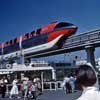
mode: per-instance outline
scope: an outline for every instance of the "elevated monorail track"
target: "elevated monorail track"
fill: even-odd
[[[72,52],[76,51],[83,50],[89,47],[94,47],[92,48],[100,47],[100,29],[98,29],[91,31],[82,33],[77,35],[72,36],[67,39],[62,47],[62,48],[55,50],[50,50],[46,52],[40,53],[42,52],[39,53],[35,53],[34,55],[34,53],[30,55],[25,56],[25,58],[36,57],[41,57],[54,55],[59,54]]]

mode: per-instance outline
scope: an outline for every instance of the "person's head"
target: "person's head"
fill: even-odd
[[[97,79],[96,73],[93,67],[87,64],[83,64],[85,65],[80,65],[79,67],[77,76],[76,80],[75,84],[76,82],[76,86],[77,88],[82,90],[84,86],[85,87],[92,86],[96,83]]]

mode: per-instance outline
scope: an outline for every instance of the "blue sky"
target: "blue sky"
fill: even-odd
[[[63,21],[70,22],[78,26],[78,30],[76,34],[80,34],[80,33],[95,29],[100,28],[100,0],[0,0],[0,35],[1,33],[0,39],[0,43],[13,38],[21,35],[22,34],[29,32],[42,26],[46,25],[51,22],[56,21]],[[98,58],[100,55],[98,56],[99,52],[99,49],[96,49],[96,55]]]

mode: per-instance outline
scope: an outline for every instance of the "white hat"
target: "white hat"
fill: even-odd
[[[0,84],[4,82],[3,81],[1,78],[0,83]]]
[[[7,78],[6,80],[5,78],[4,83],[8,83]]]
[[[24,77],[24,78],[21,79],[27,81],[30,79],[28,77]]]

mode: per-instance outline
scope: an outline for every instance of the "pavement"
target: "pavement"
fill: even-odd
[[[76,92],[68,94],[64,94],[66,93],[62,90],[58,90],[56,91],[45,91],[44,90],[43,95],[40,96],[36,99],[39,100],[76,100],[81,94],[81,92]],[[1,98],[0,96],[0,100],[11,100],[11,99],[7,97],[5,98]],[[25,100],[22,98],[12,98],[12,100]],[[33,100],[32,98],[31,100]],[[27,100],[27,99],[26,98],[26,100]]]

